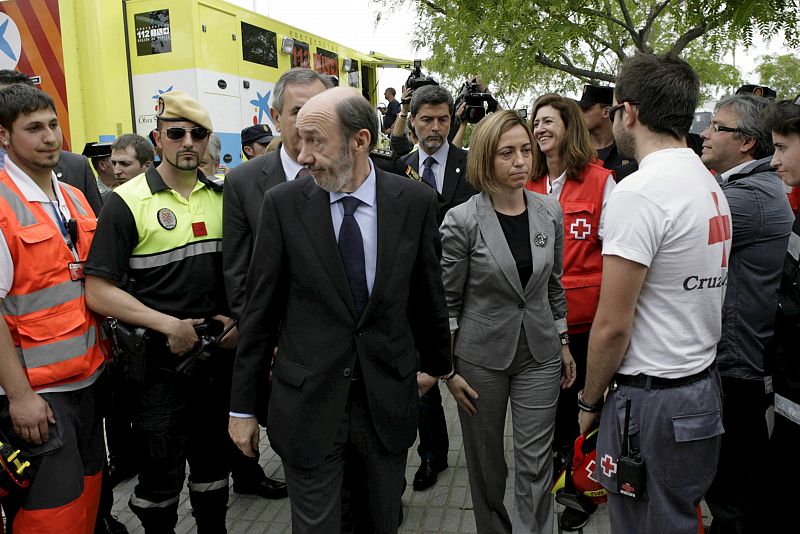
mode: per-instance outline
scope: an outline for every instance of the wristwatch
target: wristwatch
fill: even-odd
[[[601,411],[603,406],[604,400],[602,396],[596,404],[590,404],[586,403],[583,399],[583,390],[580,390],[577,398],[578,408],[582,411],[592,413],[596,413]]]
[[[407,112],[402,112],[397,115],[402,118],[407,118],[407,117],[409,113]]]
[[[449,375],[440,377],[440,381],[447,383],[454,378],[454,377],[457,373],[456,374],[455,368]]]
[[[567,346],[569,343],[569,337],[567,333],[565,332],[566,333],[559,334],[561,346]]]

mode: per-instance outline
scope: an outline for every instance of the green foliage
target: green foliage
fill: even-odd
[[[636,52],[665,53],[683,57],[699,71],[705,92],[735,88],[742,80],[734,67],[721,63],[721,58],[739,44],[749,45],[756,33],[769,38],[783,32],[788,46],[799,46],[798,0],[744,0],[727,2],[718,0],[404,0],[415,5],[420,19],[413,42],[434,52],[425,69],[441,74],[445,82],[461,81],[471,74],[478,74],[495,89],[505,107],[511,107],[512,95],[576,91],[586,82],[613,83],[620,62]],[[393,4],[390,0],[372,0],[385,6]]]
[[[761,56],[759,65],[755,67],[760,79],[760,83],[774,89],[777,93],[779,99],[787,99],[796,97],[800,92],[800,60],[793,55],[786,54],[774,56]]]

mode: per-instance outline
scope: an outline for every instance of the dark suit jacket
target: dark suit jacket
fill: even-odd
[[[102,201],[97,184],[96,179],[90,167],[89,159],[81,155],[62,150],[59,162],[54,171],[58,180],[71,185],[81,190],[92,208],[96,216],[99,216],[102,206]]]
[[[269,400],[268,427],[270,444],[286,462],[305,469],[319,465],[330,451],[345,411],[351,384],[351,373],[358,357],[373,425],[383,445],[392,453],[402,452],[414,443],[418,418],[417,369],[439,376],[451,371],[449,325],[439,262],[440,246],[437,225],[437,201],[429,187],[376,168],[377,236],[377,266],[373,290],[362,317],[357,317],[335,237],[328,194],[309,177],[282,184],[268,191],[264,197],[247,284],[248,300],[241,329],[232,385],[231,412],[254,413],[256,409],[256,384],[267,372],[272,348],[278,345]]]
[[[224,182],[223,235],[223,269],[229,305],[235,316],[240,317],[244,311],[246,275],[250,262],[260,209],[265,191],[287,180],[282,166],[279,149],[246,161],[229,172]]]
[[[440,216],[440,221],[449,209],[464,202],[478,192],[467,182],[466,164],[467,160],[467,151],[456,147],[451,144],[449,150],[445,168],[444,180],[442,192],[439,196]],[[415,151],[401,159],[404,168],[410,165],[416,173],[419,168],[419,151]]]

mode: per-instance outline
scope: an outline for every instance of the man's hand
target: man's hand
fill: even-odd
[[[579,410],[578,416],[579,430],[581,434],[585,435],[599,425],[600,412],[593,413],[582,410]]]
[[[401,104],[401,108],[403,113],[408,113],[410,109],[410,101],[413,93],[413,89],[404,87],[402,89]]]
[[[477,409],[472,401],[476,400],[480,397],[475,390],[471,388],[467,381],[463,377],[456,373],[446,384],[448,388],[460,407],[471,416],[477,415]]]
[[[238,327],[234,327],[220,340],[219,347],[226,349],[232,349],[236,347],[238,343]],[[224,324],[223,325],[224,329],[229,327],[234,321],[234,319],[221,315],[216,315],[211,318]]]
[[[186,353],[194,347],[198,340],[197,335],[193,326],[203,323],[203,319],[187,319],[181,320],[174,318],[174,320],[165,333],[167,337],[167,346],[173,354],[180,356]]]
[[[259,449],[259,427],[255,417],[249,417],[245,418],[229,416],[229,433],[233,441],[243,454],[250,457],[256,457]]]
[[[25,441],[38,446],[48,441],[49,437],[48,424],[55,424],[55,419],[52,410],[47,402],[32,390],[23,396],[15,398],[9,398],[9,414],[12,421],[14,433]]]
[[[428,390],[429,390],[436,385],[438,378],[429,374],[421,372],[417,372],[418,393],[421,398]]]

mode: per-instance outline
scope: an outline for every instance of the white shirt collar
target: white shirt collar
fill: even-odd
[[[293,159],[288,153],[285,148],[285,144],[281,143],[280,156],[282,165],[287,181],[291,181],[295,179],[298,173],[304,166]]]
[[[363,203],[371,207],[375,205],[376,199],[376,175],[374,167],[371,161],[369,161],[370,167],[370,172],[367,178],[356,191],[349,194],[342,192],[330,192],[329,195],[331,205],[346,196],[351,196],[357,198]]]

